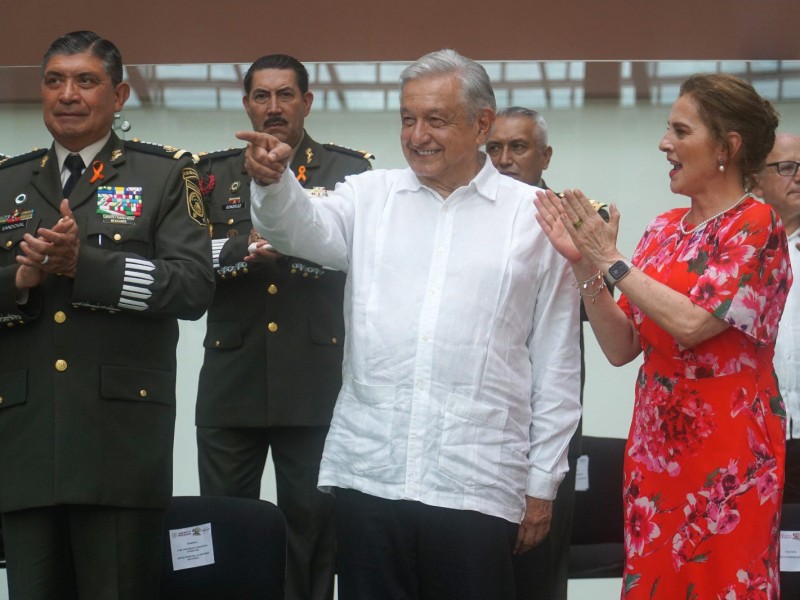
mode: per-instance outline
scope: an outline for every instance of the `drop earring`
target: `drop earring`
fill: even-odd
[[[719,165],[719,169],[720,173],[724,173],[725,171],[725,167],[723,163],[723,161],[720,157],[720,159],[718,159]]]

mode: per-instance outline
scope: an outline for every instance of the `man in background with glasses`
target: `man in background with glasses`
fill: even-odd
[[[780,322],[775,349],[774,365],[787,414],[786,467],[785,478],[784,503],[800,503],[800,283],[800,238],[800,173],[798,169],[800,162],[800,136],[786,133],[778,133],[764,168],[758,176],[755,192],[774,208],[783,222],[788,240],[790,257],[795,284],[790,290]]]

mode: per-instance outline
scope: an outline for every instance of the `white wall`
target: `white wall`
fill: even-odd
[[[671,195],[668,185],[668,164],[656,145],[665,129],[668,107],[626,107],[594,102],[580,110],[554,110],[546,113],[554,156],[545,178],[552,188],[579,187],[593,198],[617,204],[622,214],[619,248],[629,257],[644,228],[652,217],[669,207],[687,204],[686,198]],[[242,111],[223,112],[152,110],[137,109],[125,112],[123,117],[133,124],[128,136],[188,148],[194,152],[215,150],[239,145],[232,132],[250,127]],[[588,435],[626,437],[632,408],[634,383],[638,362],[622,368],[612,368],[604,358],[588,333],[584,431]],[[391,168],[405,165],[399,143],[399,119],[395,113],[312,113],[306,127],[316,139],[370,151],[376,155],[375,168]],[[178,415],[175,446],[175,495],[198,493],[193,417],[198,372],[202,361],[202,341],[205,324],[201,321],[182,323],[179,350]],[[50,143],[37,106],[0,109],[0,153],[17,154]],[[781,130],[800,132],[800,104],[778,106],[782,116]],[[264,498],[275,500],[272,476],[264,479]]]

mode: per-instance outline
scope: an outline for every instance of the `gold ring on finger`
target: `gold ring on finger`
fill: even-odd
[[[573,223],[573,227],[577,230],[580,228],[583,223],[582,219],[579,216]]]

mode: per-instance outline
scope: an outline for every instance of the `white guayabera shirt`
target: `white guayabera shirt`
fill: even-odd
[[[791,266],[795,282],[789,292],[780,321],[775,348],[774,365],[778,380],[781,395],[785,402],[787,414],[787,439],[800,439],[800,250],[795,246],[800,240],[800,230],[796,230],[788,238],[788,243]]]
[[[471,510],[519,522],[525,511],[524,494],[551,501],[567,469],[567,447],[580,415],[579,304],[567,263],[554,251],[535,220],[534,188],[500,175],[487,159],[472,182],[454,191],[446,200],[420,182],[411,170],[377,170],[349,177],[331,193],[310,198],[287,169],[279,182],[269,186],[252,185],[252,210],[255,227],[277,250],[347,272],[344,304],[346,329],[342,385],[324,450],[318,485],[351,488],[382,498],[415,500],[435,506]]]

